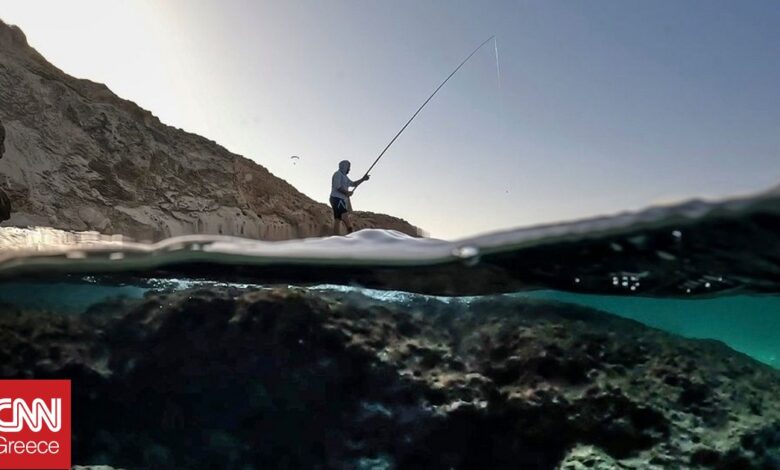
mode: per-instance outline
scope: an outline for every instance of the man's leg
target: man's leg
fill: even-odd
[[[340,221],[339,219],[334,217],[333,226],[333,235],[335,236],[339,235],[339,227]]]
[[[346,213],[342,214],[341,219],[344,223],[347,229],[347,234],[349,234],[353,232],[353,227],[351,222],[349,213]]]

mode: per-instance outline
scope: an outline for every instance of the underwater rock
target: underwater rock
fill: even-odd
[[[103,465],[89,466],[77,466],[79,465],[72,467],[72,470],[123,470],[121,469],[116,469],[113,467]]]
[[[591,446],[577,446],[569,452],[560,465],[560,470],[611,470],[619,467],[615,460],[598,448]]]
[[[358,294],[292,288],[250,289],[218,287],[149,294],[141,300],[113,300],[79,315],[22,311],[6,305],[0,308],[0,365],[4,377],[69,378],[73,379],[73,460],[80,464],[107,464],[129,468],[600,468],[763,468],[773,468],[780,450],[780,404],[774,395],[780,384],[780,373],[714,341],[688,340],[605,313],[564,303],[506,297],[484,298],[464,303],[433,301],[387,304]]]
[[[150,112],[117,96],[103,84],[69,76],[51,64],[28,44],[21,30],[0,21],[0,119],[13,124],[13,145],[8,148],[10,159],[0,162],[0,171],[9,186],[5,189],[18,206],[9,224],[17,226],[38,225],[70,230],[119,234],[142,240],[157,240],[164,237],[197,233],[231,235],[270,240],[278,240],[326,235],[332,232],[332,210],[327,205],[314,201],[252,160],[232,153],[211,140],[164,124]],[[386,228],[417,236],[420,230],[399,218],[367,212],[355,212],[355,228]]]

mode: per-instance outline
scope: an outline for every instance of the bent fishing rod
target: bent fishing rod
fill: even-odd
[[[436,89],[425,101],[386,146],[366,172],[364,178],[365,178],[395,141],[426,105],[457,71],[478,51],[486,44],[490,41],[495,38],[495,36],[491,36],[477,47],[472,53],[462,61],[455,69]]]

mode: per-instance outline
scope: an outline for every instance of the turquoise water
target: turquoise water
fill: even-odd
[[[0,284],[0,302],[7,303],[23,308],[56,312],[66,314],[77,314],[83,312],[93,305],[111,298],[121,297],[132,298],[141,298],[148,289],[131,286],[105,286],[82,283],[64,282],[53,282],[44,284],[8,282]]]
[[[540,291],[522,294],[528,297],[549,299],[577,304],[601,310],[638,321],[646,325],[691,338],[715,339],[723,342],[734,349],[780,369],[780,296],[771,295],[753,296],[741,295],[692,300],[588,295],[576,294],[554,291]]]
[[[545,299],[585,306],[635,320],[646,325],[689,338],[710,339],[721,341],[733,349],[780,369],[780,295],[751,295],[721,296],[696,300],[591,295],[549,290],[541,290],[508,295],[539,299]],[[12,282],[0,284],[0,301],[33,310],[43,310],[68,314],[78,314],[101,302],[117,298],[140,299],[148,292],[160,290],[175,290],[197,286],[262,287],[213,282],[174,280],[154,280],[148,285],[141,286],[127,285],[116,286],[85,282],[58,282],[36,283]],[[436,298],[452,302],[467,302],[474,297],[434,297],[404,292],[371,290],[351,287],[323,286],[324,289],[356,290],[385,301],[403,303],[416,297]]]

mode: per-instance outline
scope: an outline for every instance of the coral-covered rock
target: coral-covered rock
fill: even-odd
[[[780,373],[716,342],[684,339],[612,315],[563,303],[499,297],[460,303],[434,300],[382,303],[358,294],[299,289],[245,289],[216,287],[150,294],[138,301],[113,300],[78,315],[24,312],[5,305],[0,312],[0,361],[3,377],[69,378],[73,380],[74,462],[140,468],[600,468],[774,468],[780,451],[780,404],[774,395],[780,384]]]

